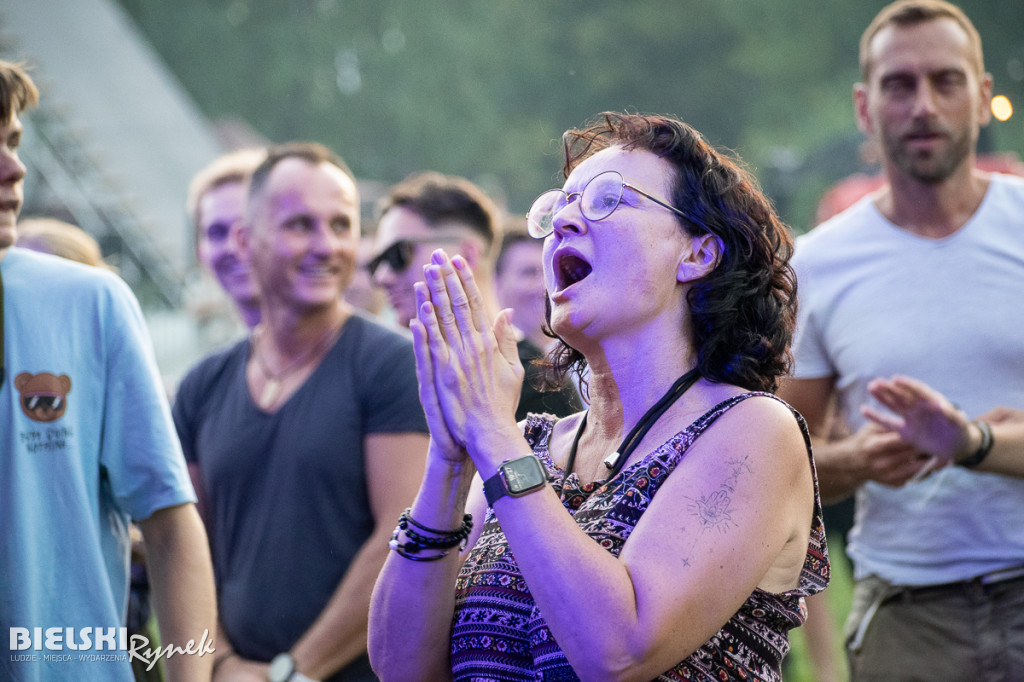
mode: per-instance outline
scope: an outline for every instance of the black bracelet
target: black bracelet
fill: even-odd
[[[414,561],[422,562],[439,560],[447,556],[448,551],[442,551],[438,554],[433,554],[421,555],[420,552],[425,549],[439,549],[435,547],[428,547],[411,540],[405,543],[399,542],[398,538],[403,529],[399,525],[395,530],[389,543],[389,547],[402,557]]]
[[[444,558],[450,549],[458,546],[460,550],[464,550],[473,526],[472,514],[464,514],[462,527],[451,531],[443,531],[427,527],[411,518],[411,509],[407,508],[400,516],[399,521],[389,542],[389,547],[404,558],[415,561],[435,561]],[[413,527],[426,532],[434,534],[439,537],[426,536],[416,531]],[[439,554],[420,554],[425,550],[439,550]],[[399,536],[404,533],[407,542],[399,542]]]
[[[463,518],[463,523],[461,527],[451,531],[439,530],[428,527],[416,521],[411,515],[411,508],[407,508],[403,513],[401,518],[406,519],[410,524],[423,531],[442,536],[449,536],[460,535],[471,530],[473,522],[472,514],[466,513]]]
[[[406,509],[400,517],[398,525],[410,540],[426,547],[449,548],[459,546],[463,549],[473,526],[472,515],[467,513],[463,518],[463,523],[459,528],[452,531],[441,531],[427,527],[411,518],[411,509]],[[432,537],[426,536],[414,530],[412,526],[433,534],[441,537]]]
[[[994,437],[990,426],[985,421],[979,420],[971,422],[978,426],[981,433],[981,442],[977,450],[969,456],[955,463],[966,468],[974,468],[981,464],[991,451],[994,444]]]

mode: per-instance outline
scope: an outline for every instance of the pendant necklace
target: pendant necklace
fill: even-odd
[[[266,328],[261,325],[253,336],[252,345],[252,353],[255,358],[257,366],[265,380],[265,385],[260,394],[260,405],[267,407],[273,404],[280,392],[283,381],[296,370],[306,366],[318,355],[336,339],[344,323],[337,327],[329,329],[311,348],[289,363],[278,372],[273,372],[260,354],[257,341],[265,337]]]
[[[659,418],[691,387],[699,380],[700,374],[695,367],[677,379],[669,389],[641,418],[625,438],[615,452],[611,453],[604,461],[604,465],[611,472],[603,481],[608,481],[619,473],[627,460]],[[564,494],[565,481],[572,472],[576,457],[579,442],[586,426],[588,412],[583,415],[571,446],[562,483],[562,494]]]

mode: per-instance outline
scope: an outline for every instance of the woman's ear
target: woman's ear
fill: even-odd
[[[718,264],[721,256],[724,251],[724,245],[719,237],[713,234],[710,233],[689,238],[689,247],[681,255],[679,264],[677,268],[677,282],[690,282],[700,279],[710,273]]]

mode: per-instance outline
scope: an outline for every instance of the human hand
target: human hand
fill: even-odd
[[[880,425],[869,422],[860,428],[845,441],[849,455],[846,464],[849,476],[859,483],[870,480],[892,487],[899,487],[913,480],[917,480],[935,468],[936,464],[930,456],[923,453],[911,444],[905,442],[898,433],[892,432]]]
[[[431,438],[427,457],[437,457],[459,465],[466,460],[467,454],[464,447],[455,440],[447,426],[439,400],[427,329],[422,319],[432,320],[429,324],[436,325],[434,314],[428,301],[429,295],[425,283],[417,282],[414,286],[417,316],[409,322],[413,338],[419,396],[426,418]]]
[[[878,378],[868,383],[868,390],[875,399],[895,415],[887,415],[866,405],[861,408],[862,413],[874,423],[891,432],[899,434],[901,440],[934,457],[937,469],[948,465],[971,450],[970,423],[966,415],[942,394],[921,381],[908,377],[898,375],[888,379]]]
[[[428,301],[419,307],[418,318],[426,333],[438,403],[453,441],[467,448],[470,456],[489,449],[488,441],[507,438],[509,433],[519,433],[514,416],[520,393],[524,372],[517,353],[514,329],[510,321],[510,311],[502,311],[492,325],[487,320],[481,295],[468,264],[460,255],[450,260],[441,249],[432,255],[432,263],[424,268]]]

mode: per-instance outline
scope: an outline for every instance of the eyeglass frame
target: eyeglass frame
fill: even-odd
[[[566,192],[560,188],[552,188],[540,194],[534,201],[526,215],[527,221],[527,230],[532,237],[539,239],[545,238],[554,231],[554,215],[572,203],[572,197],[576,196],[582,200],[584,192],[596,179],[609,174],[617,175],[621,185],[615,205],[603,216],[596,218],[592,218],[583,212],[583,203],[580,204],[580,211],[584,218],[591,222],[598,222],[611,216],[620,205],[624,189],[628,188],[683,218],[687,218],[686,214],[677,208],[634,185],[626,182],[621,173],[612,168],[592,176],[578,192]],[[542,198],[555,192],[560,193],[565,196],[565,204],[560,208],[551,212],[552,222],[550,228],[544,231],[538,222],[531,218],[535,208]]]
[[[390,252],[397,249],[400,255],[403,248],[414,247],[420,244],[433,242],[446,243],[461,241],[462,237],[450,235],[425,235],[400,239],[396,240],[371,259],[363,266],[373,277],[382,263],[387,262],[389,267],[397,274],[405,273],[411,265],[411,249],[408,256],[401,255],[404,265],[397,268],[392,265],[392,259],[386,255]]]

